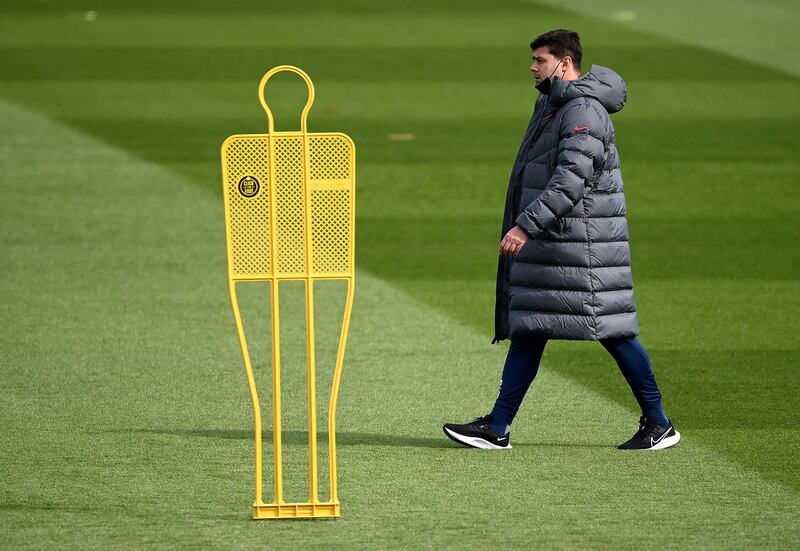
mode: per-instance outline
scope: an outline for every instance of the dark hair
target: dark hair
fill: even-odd
[[[535,50],[541,47],[548,47],[550,54],[560,59],[569,56],[572,60],[576,68],[580,71],[582,58],[582,49],[579,36],[577,32],[566,29],[557,29],[545,33],[539,36],[532,41],[530,45],[531,49]]]

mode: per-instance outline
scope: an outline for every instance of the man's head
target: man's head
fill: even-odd
[[[538,85],[545,79],[556,76],[564,80],[574,80],[580,77],[582,54],[582,50],[578,33],[574,31],[563,29],[557,29],[543,34],[534,39],[530,44],[533,54],[533,62],[530,68]]]

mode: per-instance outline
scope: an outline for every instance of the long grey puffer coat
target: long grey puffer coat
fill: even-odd
[[[623,184],[613,128],[609,115],[622,109],[627,99],[627,90],[623,79],[609,68],[593,65],[588,73],[573,81],[554,79],[550,94],[538,96],[533,115],[519,151],[510,181],[501,236],[517,224],[531,237],[516,258],[501,257],[498,265],[495,341],[532,335],[553,339],[594,340],[636,336],[639,332],[634,296]]]

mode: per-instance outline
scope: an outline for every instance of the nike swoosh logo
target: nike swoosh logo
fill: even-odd
[[[576,126],[574,130],[577,132],[584,130],[586,130],[590,128],[587,126]]]
[[[667,435],[671,431],[667,430],[658,440],[655,440],[651,437],[650,436],[651,442],[651,446],[661,442]]]

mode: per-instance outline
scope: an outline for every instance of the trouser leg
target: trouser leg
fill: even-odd
[[[612,339],[600,341],[616,361],[622,373],[629,385],[640,407],[644,417],[663,426],[668,426],[668,421],[662,406],[662,397],[654,376],[649,358],[645,350],[636,338]]]
[[[527,391],[538,372],[540,362],[547,340],[542,338],[532,337],[525,337],[512,340],[505,362],[498,396],[490,416],[490,422],[498,434],[503,435],[508,431]]]

